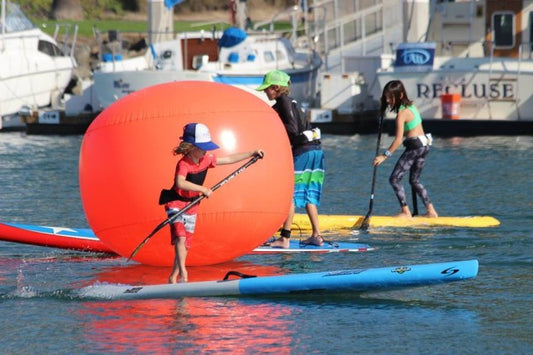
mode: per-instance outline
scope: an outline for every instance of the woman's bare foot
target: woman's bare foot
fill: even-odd
[[[427,217],[434,218],[438,217],[438,215],[432,204],[429,204],[427,207],[427,213],[424,215]]]
[[[401,208],[401,212],[395,216],[393,217],[404,218],[412,218],[412,214],[408,206],[404,206]]]
[[[176,284],[177,282],[177,276],[179,275],[171,275],[168,280],[168,283],[171,284]]]
[[[308,245],[312,245],[321,246],[325,243],[324,242],[323,238],[319,235],[317,236],[312,236],[308,238],[301,242],[301,244]]]
[[[281,237],[277,239],[274,242],[270,243],[270,246],[274,248],[281,248],[288,249],[290,246],[290,238]]]

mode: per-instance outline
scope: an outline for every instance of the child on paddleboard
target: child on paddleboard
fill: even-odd
[[[164,203],[167,216],[170,218],[202,194],[206,197],[210,196],[212,192],[210,188],[203,185],[208,169],[213,168],[217,165],[232,164],[257,155],[263,158],[264,152],[260,149],[253,151],[234,154],[222,157],[218,157],[208,152],[219,148],[211,139],[209,129],[203,123],[190,123],[184,126],[182,140],[178,146],[173,150],[174,155],[184,155],[176,164],[174,179],[174,184],[171,190],[174,194],[174,200]],[[171,225],[171,243],[174,247],[175,255],[172,271],[169,278],[169,283],[176,283],[179,275],[179,282],[188,282],[188,277],[186,266],[186,260],[188,249],[190,248],[195,229],[198,207],[198,203],[179,216]]]
[[[305,207],[312,226],[312,235],[300,243],[321,246],[324,242],[319,228],[318,211],[324,178],[324,157],[320,140],[320,132],[318,128],[313,129],[305,117],[297,102],[289,96],[290,76],[281,70],[273,70],[265,74],[262,84],[256,90],[265,92],[269,100],[277,101],[272,107],[278,114],[285,128],[291,144],[295,173],[295,181],[293,199],[288,216],[283,225],[280,237],[269,245],[273,247],[290,248],[291,227],[296,207],[301,208]]]
[[[420,178],[432,141],[431,133],[426,134],[423,129],[421,116],[419,112],[408,97],[404,86],[402,82],[398,80],[394,80],[387,83],[383,90],[381,98],[381,116],[385,115],[387,108],[396,113],[396,129],[395,138],[387,150],[382,154],[375,157],[372,165],[377,166],[381,164],[394,153],[397,148],[403,143],[405,150],[399,158],[390,176],[389,181],[397,197],[401,207],[401,212],[396,216],[411,218],[412,214],[407,203],[405,191],[401,181],[406,172],[410,172],[409,182],[415,192],[422,200],[427,209],[426,217],[439,217],[431,201],[425,188],[420,182]]]

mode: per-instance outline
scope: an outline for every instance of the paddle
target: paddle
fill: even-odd
[[[202,194],[196,198],[178,212],[165,220],[158,225],[156,227],[136,248],[131,254],[127,260],[128,263],[151,237],[157,233],[161,229],[166,225],[171,223],[188,210],[205,198],[205,195]],[[211,188],[212,192],[216,190],[225,184],[243,171],[258,160],[262,158],[260,155],[254,155],[253,158],[222,180]]]
[[[369,222],[371,214],[372,214],[374,197],[374,193],[377,174],[377,165],[375,165],[373,169],[373,173],[371,189],[371,193],[369,205],[369,209],[366,215],[361,224],[360,229],[363,230],[367,230],[369,226]],[[384,115],[382,114],[379,121],[378,132],[376,151],[376,156],[379,154],[380,145]]]

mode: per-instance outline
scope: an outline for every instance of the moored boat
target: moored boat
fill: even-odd
[[[53,105],[58,101],[71,80],[77,65],[72,52],[67,55],[60,49],[56,40],[34,26],[30,20],[23,13],[18,5],[2,0],[2,13],[0,27],[0,130],[24,129],[24,123],[17,117],[20,110],[37,109]]]
[[[531,48],[531,22],[529,18],[533,5],[531,1],[472,0],[451,2],[421,1],[405,1],[405,6],[414,13],[412,27],[428,29],[404,38],[402,43],[394,43],[395,53],[376,73],[381,89],[389,80],[401,80],[424,119],[424,128],[436,135],[446,136],[501,135],[514,135],[533,134],[533,87],[529,84],[533,78],[533,63]],[[385,120],[385,131],[393,135],[395,128],[392,120]]]
[[[317,77],[322,61],[319,55],[312,49],[295,47],[293,43],[279,34],[261,31],[245,31],[234,26],[223,31],[219,30],[210,32],[202,31],[181,33],[175,36],[171,32],[164,37],[149,36],[148,50],[141,56],[126,58],[114,53],[107,54],[93,74],[94,90],[99,102],[99,110],[104,109],[120,98],[145,87],[168,82],[190,80],[210,81],[233,85],[249,92],[267,101],[264,93],[255,90],[261,83],[264,74],[273,69],[285,70],[291,77],[291,96],[308,106],[313,105],[317,94]],[[149,27],[156,26],[154,18],[169,19],[166,27],[157,23],[157,27],[172,28],[172,17],[167,14],[172,12],[160,2],[153,2],[149,20]],[[156,31],[150,28],[149,34]]]

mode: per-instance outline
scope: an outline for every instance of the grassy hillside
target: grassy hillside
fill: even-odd
[[[30,16],[35,25],[41,28],[51,35],[53,35],[56,24],[63,26],[78,26],[78,35],[81,39],[94,37],[94,29],[96,28],[102,32],[106,32],[110,30],[116,30],[120,32],[130,32],[143,33],[147,32],[147,14],[145,11],[129,12],[124,11],[119,14],[107,12],[104,18],[98,17],[78,21],[68,20],[54,20],[44,16]],[[175,32],[205,30],[211,30],[215,24],[219,28],[225,28],[230,26],[230,16],[229,12],[226,8],[225,10],[212,10],[192,11],[186,10],[174,13],[174,28]],[[257,6],[253,7],[248,6],[248,13],[253,22],[258,22],[267,21],[273,18],[275,14],[281,11],[284,7],[278,8],[270,6],[260,1]],[[286,28],[282,20],[278,27]],[[51,2],[53,0],[42,0]]]

